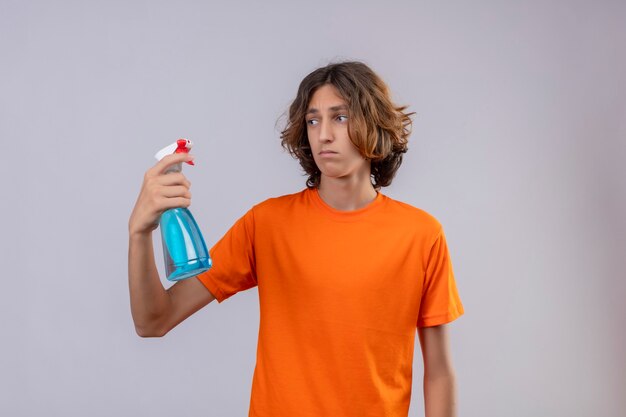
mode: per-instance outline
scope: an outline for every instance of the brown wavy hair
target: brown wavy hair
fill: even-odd
[[[390,184],[402,162],[402,155],[408,151],[407,145],[412,126],[411,116],[416,113],[405,113],[407,106],[397,106],[391,101],[388,87],[378,75],[362,62],[349,61],[330,64],[317,69],[305,77],[300,84],[296,97],[290,106],[286,127],[281,132],[281,146],[297,159],[308,177],[306,184],[308,188],[316,188],[320,186],[321,174],[314,160],[308,140],[305,117],[310,100],[317,89],[326,84],[333,85],[349,105],[348,132],[351,142],[357,147],[364,158],[371,160],[371,170],[372,184],[377,190]]]

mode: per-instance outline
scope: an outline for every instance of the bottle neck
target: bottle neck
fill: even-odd
[[[178,163],[169,167],[165,172],[165,174],[172,173],[178,173],[182,171],[182,163]]]

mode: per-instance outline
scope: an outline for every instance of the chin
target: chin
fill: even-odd
[[[336,178],[345,176],[350,174],[348,172],[336,170],[337,169],[320,169],[320,171],[324,176],[329,177]]]

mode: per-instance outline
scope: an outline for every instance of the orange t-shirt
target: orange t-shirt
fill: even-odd
[[[413,354],[416,326],[434,326],[453,321],[464,312],[457,290],[445,237],[440,223],[425,211],[392,199],[380,193],[370,205],[354,211],[339,211],[326,204],[315,189],[306,189],[297,193],[267,200],[254,206],[209,250],[215,266],[197,277],[220,303],[236,293],[258,285],[260,309],[260,324],[256,363],[253,379],[249,417],[389,416],[407,417],[411,395]]]

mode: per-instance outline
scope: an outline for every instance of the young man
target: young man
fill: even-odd
[[[415,332],[417,327],[424,363],[424,392],[427,417],[456,416],[456,390],[446,325],[463,314],[442,226],[431,214],[383,195],[379,189],[390,184],[406,152],[411,123],[409,114],[392,104],[386,84],[369,68],[360,62],[342,62],[318,69],[303,79],[289,113],[289,121],[281,136],[283,146],[297,158],[308,176],[307,187],[300,192],[260,202],[243,215],[210,251],[215,267],[200,275],[177,283],[166,291],[162,286],[154,262],[150,236],[164,209],[190,205],[189,183],[181,173],[162,175],[168,166],[191,157],[170,154],[146,173],[142,190],[130,220],[129,275],[132,314],[137,332],[142,337],[162,336],[186,318],[215,299],[220,303],[237,292],[257,286],[260,300],[260,328],[249,415],[262,417],[327,416],[407,416],[410,403]]]

